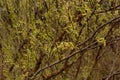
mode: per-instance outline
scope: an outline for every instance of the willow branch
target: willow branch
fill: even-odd
[[[116,6],[106,10],[102,11],[95,12],[95,14],[103,13],[106,12],[116,10],[120,10],[119,6],[120,8],[120,5],[118,5]]]
[[[36,75],[40,73],[42,71],[57,64],[63,62],[65,60],[70,58],[78,53],[79,53],[90,48],[92,46],[96,44],[98,42],[94,42],[85,47],[81,49],[74,52],[66,57],[51,64],[47,66],[42,68],[43,69],[40,69],[33,74],[31,78],[30,76],[30,79],[34,79]],[[114,21],[120,18],[120,15],[108,21],[102,25],[94,32],[92,36],[91,36],[87,39],[78,45],[79,46],[85,43],[91,39],[95,36],[98,31],[99,33],[99,30],[105,27],[105,26],[113,21]]]

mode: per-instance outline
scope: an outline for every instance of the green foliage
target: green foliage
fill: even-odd
[[[106,70],[104,65],[110,63],[109,59],[104,64],[103,60],[107,58],[104,55],[108,53],[106,48],[107,46],[109,50],[110,45],[107,45],[107,42],[114,38],[120,37],[119,19],[111,21],[106,25],[101,28],[99,27],[106,23],[106,22],[120,14],[119,7],[115,7],[120,4],[119,0],[108,0],[110,1],[104,0],[0,0],[0,80],[28,80],[31,76],[35,75],[35,80],[43,80],[44,77],[47,80],[81,80],[85,79],[90,80],[98,80],[108,74],[109,70]],[[105,47],[100,48],[98,47],[94,49],[90,48],[98,45],[101,44]],[[40,73],[34,74],[40,69],[44,69]],[[98,68],[103,69],[102,71],[98,70],[98,71],[93,69]],[[114,49],[108,51],[118,53]],[[113,59],[114,57],[109,53],[110,58]],[[93,44],[95,40],[99,44]],[[75,53],[78,52],[78,54],[70,56]],[[99,57],[102,57],[100,61],[99,63]],[[47,68],[43,68],[46,66],[51,66]],[[106,51],[103,55],[101,54]],[[118,44],[117,42],[113,44]],[[88,46],[92,44],[92,46]],[[55,64],[55,62],[59,62]],[[106,72],[106,74],[102,73]],[[116,45],[112,46],[113,47]],[[119,49],[118,52],[119,54]]]

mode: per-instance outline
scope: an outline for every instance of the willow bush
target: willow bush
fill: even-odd
[[[115,80],[119,80],[120,74],[119,68],[120,66],[119,62],[120,58],[120,25],[120,0],[0,0],[0,80]]]

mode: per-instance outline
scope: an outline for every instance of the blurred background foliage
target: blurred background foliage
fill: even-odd
[[[0,80],[31,80],[29,79],[36,80],[120,80],[120,62],[119,64],[120,56],[120,40],[119,42],[120,34],[120,1],[118,0],[0,0]],[[70,55],[75,53],[78,53],[72,56]],[[45,66],[49,66],[46,69]],[[54,63],[57,61],[59,63]]]

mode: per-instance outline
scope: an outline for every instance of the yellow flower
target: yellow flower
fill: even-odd
[[[98,37],[97,42],[104,45],[105,47],[106,45],[106,40],[103,38],[99,38]]]

